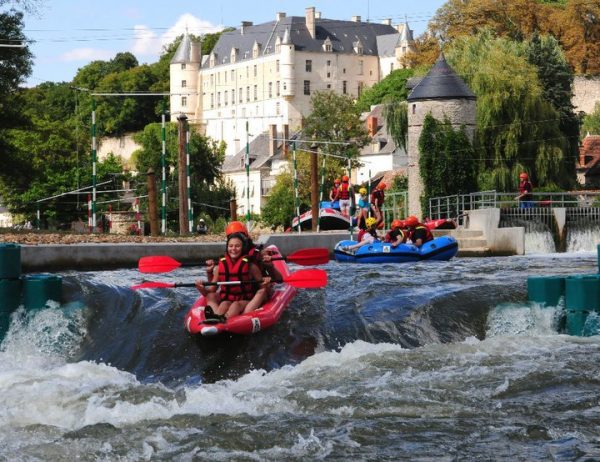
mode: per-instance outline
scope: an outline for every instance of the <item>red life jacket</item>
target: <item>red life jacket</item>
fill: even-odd
[[[219,277],[218,282],[240,281],[251,281],[250,268],[250,263],[248,257],[242,257],[234,264],[228,255],[226,255],[219,260],[218,271]],[[243,300],[251,300],[255,293],[255,284],[240,284],[238,285],[222,285],[219,292],[220,300],[234,301]]]
[[[401,243],[405,243],[406,241],[406,236],[403,230],[398,229],[395,233],[394,230],[391,230],[385,235],[384,242],[395,242],[396,238],[398,235],[401,239]]]
[[[522,194],[527,193],[531,193],[533,188],[530,182],[526,180],[519,182],[519,193]],[[530,194],[526,194],[525,196],[520,199],[526,201],[531,199],[532,195]]]
[[[360,242],[362,241],[362,238],[367,231],[366,229],[360,229],[357,236],[357,241]]]
[[[347,182],[342,182],[342,183],[338,191],[339,191],[339,199],[342,200],[347,200],[350,198],[350,194],[349,183]]]
[[[337,195],[338,197],[339,188],[335,186],[334,185],[331,189],[330,194],[330,199],[333,198],[332,200],[336,200],[338,199]]]
[[[379,208],[383,205],[385,197],[384,192],[383,190],[377,189],[372,192],[371,197],[371,204],[372,204]]]

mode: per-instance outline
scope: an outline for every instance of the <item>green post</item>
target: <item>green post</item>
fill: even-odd
[[[191,235],[193,231],[193,215],[191,193],[191,176],[190,153],[190,131],[189,122],[186,125],[186,162],[187,180],[188,202],[188,229]]]
[[[97,173],[96,169],[97,155],[96,128],[96,103],[95,99],[92,99],[92,222],[91,224],[93,233],[96,229],[96,213]]]
[[[166,126],[165,119],[166,121],[165,106],[163,101],[163,108],[161,117],[162,121],[161,135],[162,139],[161,164],[162,169],[161,184],[161,192],[162,196],[161,207],[161,231],[163,235],[166,234]]]
[[[250,122],[246,121],[246,138],[245,161],[245,165],[247,182],[246,189],[246,209],[247,207],[246,216],[246,225],[249,226],[250,218],[250,167],[249,144],[249,123]]]

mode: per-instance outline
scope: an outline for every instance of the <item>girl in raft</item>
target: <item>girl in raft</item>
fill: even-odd
[[[263,277],[261,270],[258,265],[250,260],[247,255],[247,239],[242,233],[233,233],[227,237],[226,253],[214,268],[213,275],[210,283],[221,282],[240,281],[242,284],[213,286],[205,286],[202,280],[196,282],[197,289],[207,300],[205,311],[206,319],[222,322],[231,317],[243,313],[247,313],[255,310],[264,304],[269,298],[269,286],[271,281],[271,277]]]

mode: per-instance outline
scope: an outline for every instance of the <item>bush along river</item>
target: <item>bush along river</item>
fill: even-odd
[[[250,337],[192,338],[183,330],[183,316],[198,294],[191,288],[132,291],[127,288],[143,278],[134,270],[86,273],[62,272],[65,304],[28,313],[17,309],[0,349],[0,453],[5,460],[320,460],[600,460],[600,336],[573,337],[557,333],[563,307],[544,307],[526,302],[527,276],[597,273],[596,252],[425,262],[413,265],[326,264],[330,282],[324,290],[299,292],[276,326]],[[195,280],[203,271],[180,269],[155,279],[167,281]]]

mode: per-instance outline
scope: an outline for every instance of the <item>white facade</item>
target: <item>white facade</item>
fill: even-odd
[[[134,151],[141,149],[141,146],[134,141],[133,134],[126,134],[116,137],[107,137],[101,138],[98,149],[98,160],[104,160],[111,153],[121,158],[125,164],[130,164],[131,157]],[[128,166],[133,167],[133,164]]]

